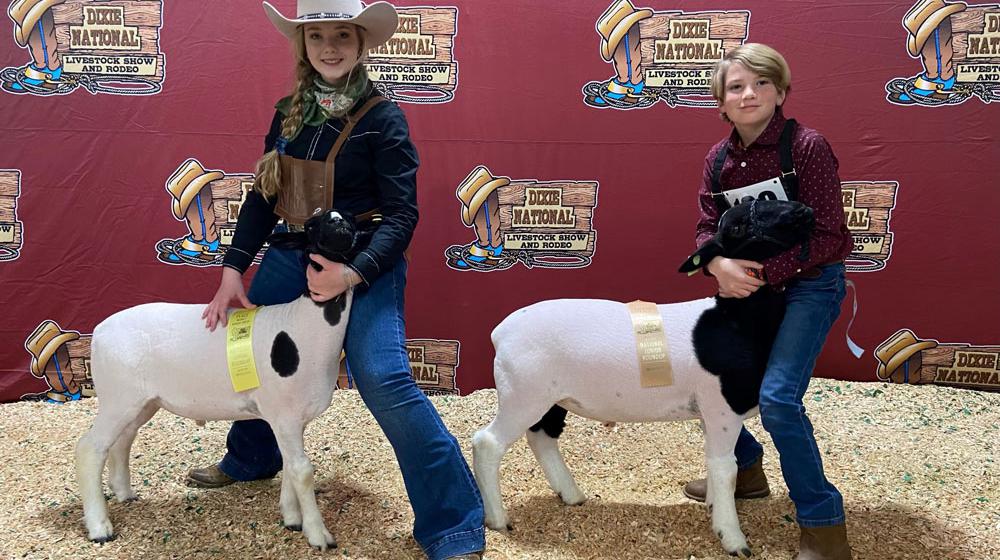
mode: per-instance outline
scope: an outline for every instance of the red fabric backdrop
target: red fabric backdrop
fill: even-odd
[[[420,33],[434,34],[435,56],[450,67],[455,82],[430,91],[392,87],[407,114],[422,161],[418,183],[421,218],[413,245],[406,308],[413,363],[438,366],[421,369],[431,389],[464,393],[492,385],[490,332],[509,312],[542,299],[574,297],[671,302],[708,296],[714,287],[708,279],[674,272],[693,248],[697,190],[707,149],[729,131],[713,108],[685,106],[705,96],[688,95],[672,108],[666,90],[648,89],[650,106],[627,109],[590,107],[583,89],[593,81],[601,92],[616,68],[601,58],[599,20],[615,3],[602,0],[563,2],[458,0],[440,5],[400,0],[399,8],[423,6]],[[173,213],[168,181],[189,159],[238,180],[253,171],[275,103],[290,88],[290,50],[255,2],[185,2],[69,0],[52,8],[57,34],[82,7],[123,7],[125,27],[136,20],[135,9],[162,15],[162,26],[146,12],[142,47],[162,56],[158,76],[128,85],[159,91],[125,96],[47,76],[62,90],[0,93],[0,231],[5,256],[0,268],[0,401],[71,395],[70,378],[87,387],[89,337],[97,323],[118,310],[149,301],[204,303],[212,297],[221,273],[217,263],[170,265],[158,257],[159,249],[181,241],[190,231]],[[718,31],[772,45],[787,56],[794,80],[784,113],[824,133],[839,159],[841,180],[853,183],[855,207],[882,205],[866,214],[891,234],[891,251],[875,259],[881,270],[851,272],[860,303],[850,335],[866,350],[858,360],[849,351],[844,334],[852,314],[850,294],[820,361],[819,376],[874,381],[880,364],[912,367],[908,382],[931,381],[996,389],[1000,343],[1000,249],[996,211],[1000,203],[1000,97],[991,70],[1000,71],[1000,39],[990,42],[990,24],[1000,20],[1000,5],[975,3],[950,16],[956,53],[978,49],[964,60],[985,64],[980,77],[938,94],[945,104],[922,98],[907,106],[887,101],[887,84],[935,71],[907,53],[906,18],[912,6],[888,1],[860,4],[770,0],[733,2],[637,0],[634,7],[656,12],[638,26],[644,41],[656,39],[654,22],[681,15],[716,22],[708,12],[728,11],[748,21],[745,28]],[[501,207],[518,188],[564,187],[562,205],[572,204],[571,188],[588,189],[597,204],[578,203],[576,215],[592,212],[594,245],[568,261],[587,266],[555,267],[559,259],[518,260],[507,269],[459,270],[446,262],[450,246],[460,251],[478,238],[475,230],[464,225],[457,187],[480,165],[511,183],[499,190]],[[0,20],[0,62],[10,86],[34,55],[16,42],[17,18]],[[58,44],[68,73],[73,49]],[[917,2],[937,12],[956,4]],[[294,1],[278,0],[277,7],[292,14]]]

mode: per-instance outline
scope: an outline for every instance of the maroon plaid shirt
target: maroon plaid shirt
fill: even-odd
[[[810,241],[809,261],[798,261],[799,245],[762,263],[769,283],[779,286],[799,273],[821,264],[845,259],[852,251],[853,242],[845,223],[837,160],[825,138],[816,131],[799,124],[793,140],[793,162],[799,181],[798,200],[813,209],[816,222]],[[728,140],[728,157],[723,167],[720,180],[723,190],[742,187],[779,176],[781,172],[778,148],[778,141],[786,120],[779,107],[768,126],[749,148],[744,149],[735,127]],[[717,232],[719,212],[711,192],[712,167],[718,152],[727,142],[723,140],[714,146],[706,157],[702,183],[699,193],[700,218],[697,225],[696,240],[698,247]]]

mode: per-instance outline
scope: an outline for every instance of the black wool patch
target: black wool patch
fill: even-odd
[[[331,326],[335,326],[340,322],[343,312],[346,308],[347,299],[345,294],[341,294],[341,295],[322,304],[324,307],[324,318]]]
[[[758,405],[760,388],[771,346],[763,341],[754,341],[738,329],[717,308],[707,310],[698,320],[692,333],[693,344],[698,361],[705,370],[720,378],[722,396],[735,414],[744,414]]]
[[[282,331],[275,336],[270,355],[272,368],[282,377],[286,377],[290,376],[296,372],[300,362],[299,352],[296,345],[290,336],[286,332]]]
[[[565,420],[567,411],[558,405],[554,405],[543,417],[539,422],[529,428],[532,432],[537,432],[543,429],[549,437],[556,439],[561,435],[565,426]]]

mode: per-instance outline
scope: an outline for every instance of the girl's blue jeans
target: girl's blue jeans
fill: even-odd
[[[822,267],[819,278],[793,280],[786,286],[787,304],[785,315],[773,346],[761,387],[759,408],[762,424],[771,437],[778,452],[783,475],[791,498],[796,507],[798,524],[803,528],[843,524],[845,520],[842,495],[825,477],[820,454],[803,401],[815,364],[829,331],[840,313],[841,303],[845,296],[845,268],[842,263]],[[747,468],[763,455],[763,447],[744,427],[737,441],[735,452],[739,469]]]
[[[430,401],[413,380],[406,351],[403,316],[407,263],[402,257],[392,268],[383,272],[370,287],[356,286],[345,341],[345,349],[350,373],[361,397],[375,418],[393,447],[415,517],[414,536],[430,560],[479,551],[485,548],[482,501],[475,482],[456,439],[449,433]],[[228,452],[219,465],[223,472],[234,479],[244,481],[271,477],[281,469],[282,461],[273,432],[264,420],[235,421],[227,437]],[[248,298],[257,305],[271,305],[289,302],[302,295],[307,287],[303,257],[300,251],[269,248],[251,284]]]

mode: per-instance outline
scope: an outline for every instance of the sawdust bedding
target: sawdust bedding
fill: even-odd
[[[207,491],[185,488],[182,477],[189,467],[208,465],[223,455],[228,424],[216,421],[203,428],[161,410],[141,431],[131,454],[132,480],[141,500],[109,507],[118,538],[103,546],[86,541],[73,466],[74,443],[92,422],[98,404],[92,399],[60,406],[29,402],[0,405],[0,558],[189,559],[352,558],[423,559],[410,534],[412,516],[392,451],[355,391],[336,392],[331,408],[306,429],[307,452],[315,463],[319,506],[341,547],[325,554],[310,549],[302,536],[280,527],[278,479]],[[806,398],[829,477],[844,493],[850,537],[858,559],[1000,559],[1000,472],[995,459],[1000,441],[1000,395],[931,386],[906,386],[814,380]],[[501,472],[505,500],[516,528],[509,535],[488,531],[487,559],[728,559],[711,531],[706,508],[681,496],[682,483],[703,473],[702,438],[697,422],[605,426],[572,416],[561,444],[572,472],[590,500],[580,507],[565,507],[550,490],[523,439],[506,455]],[[793,508],[780,477],[776,453],[768,445],[764,462],[774,492],[769,499],[738,503],[740,519],[758,559],[794,559],[798,537]],[[497,405],[495,391],[482,390],[465,397],[433,396],[435,405],[471,460],[470,436],[490,421]],[[754,433],[764,435],[758,420],[747,424]]]

